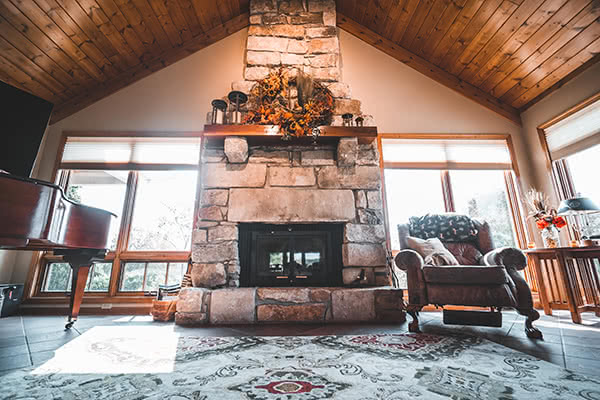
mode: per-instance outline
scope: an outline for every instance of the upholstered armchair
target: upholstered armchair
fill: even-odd
[[[409,328],[410,332],[419,332],[418,312],[426,305],[430,304],[442,307],[446,305],[490,307],[490,313],[483,313],[497,316],[501,322],[501,308],[515,308],[519,314],[526,316],[525,329],[527,336],[531,338],[542,338],[542,333],[531,324],[539,318],[539,314],[534,308],[530,289],[520,272],[528,265],[525,255],[519,249],[506,247],[494,249],[489,226],[486,222],[480,222],[465,216],[450,214],[440,214],[421,217],[411,217],[409,224],[398,226],[401,250],[395,257],[396,266],[407,273],[409,303],[406,310],[412,318]],[[425,256],[415,241],[441,244],[437,240],[455,257],[447,255],[455,261],[451,262],[444,255],[436,254]],[[480,325],[477,321],[478,315],[485,319],[481,312],[466,312],[467,317],[465,324]],[[444,323],[447,315],[444,310]],[[449,263],[458,265],[443,265]]]

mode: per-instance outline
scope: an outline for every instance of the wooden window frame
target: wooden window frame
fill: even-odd
[[[181,263],[187,263],[189,268],[191,249],[183,251],[134,251],[128,250],[129,239],[138,185],[138,171],[149,170],[196,170],[198,174],[194,201],[193,218],[197,218],[200,189],[201,162],[197,165],[159,164],[149,164],[143,165],[132,163],[61,163],[67,139],[72,136],[85,137],[145,137],[186,138],[195,137],[203,139],[203,133],[188,131],[183,132],[151,131],[73,131],[67,130],[62,133],[52,175],[52,181],[57,182],[57,177],[61,179],[57,183],[64,188],[68,187],[69,170],[76,169],[91,170],[128,170],[128,176],[119,234],[115,250],[109,251],[105,258],[105,262],[112,262],[112,268],[108,291],[90,291],[83,292],[87,302],[108,302],[115,303],[148,302],[152,300],[144,295],[144,291],[120,291],[120,285],[124,263],[135,261],[147,263],[152,262]],[[55,298],[68,299],[69,293],[42,291],[48,263],[62,261],[62,257],[55,256],[50,252],[37,252],[28,275],[30,287],[26,288],[27,300],[31,303],[45,303]],[[66,172],[58,175],[61,170]]]

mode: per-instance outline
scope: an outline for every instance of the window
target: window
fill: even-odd
[[[85,292],[101,292],[109,296],[129,295],[146,291],[155,291],[160,284],[179,284],[187,268],[190,254],[192,227],[195,203],[200,149],[200,138],[181,134],[165,134],[163,138],[154,133],[150,136],[123,136],[118,133],[107,133],[100,136],[77,133],[66,137],[64,148],[56,181],[65,189],[66,196],[74,202],[104,209],[112,212],[118,216],[112,223],[110,233],[110,248],[104,262],[94,264],[90,270]],[[49,253],[42,258],[42,278],[38,287],[40,292],[64,292],[71,289],[71,268],[59,258]]]
[[[498,139],[446,139],[438,135],[433,139],[423,138],[417,139],[382,137],[386,201],[386,206],[392,249],[400,250],[397,226],[408,222],[409,217],[432,213],[455,212],[468,215],[473,218],[490,223],[495,246],[517,246],[514,222],[517,218],[512,213],[520,206],[509,199],[510,190],[515,190],[512,162],[506,138]]]

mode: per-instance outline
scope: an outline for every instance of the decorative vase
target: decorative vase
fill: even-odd
[[[544,245],[547,248],[554,248],[559,247],[559,231],[554,225],[550,225],[542,230],[541,234]]]

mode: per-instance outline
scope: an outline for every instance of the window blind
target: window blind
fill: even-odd
[[[437,169],[462,169],[467,168],[490,169],[512,169],[511,156],[505,140],[490,139],[492,140],[438,139],[384,139],[382,141],[383,160],[386,166],[402,168]]]
[[[544,129],[545,137],[551,159],[556,160],[560,159],[600,143],[600,99],[584,108],[554,124]]]
[[[198,165],[200,152],[200,137],[68,137],[64,149],[61,162],[61,168],[67,168],[75,164],[95,164],[101,166],[105,164],[121,165],[130,169],[135,169],[136,165],[141,167],[145,165],[185,165],[194,166]]]

